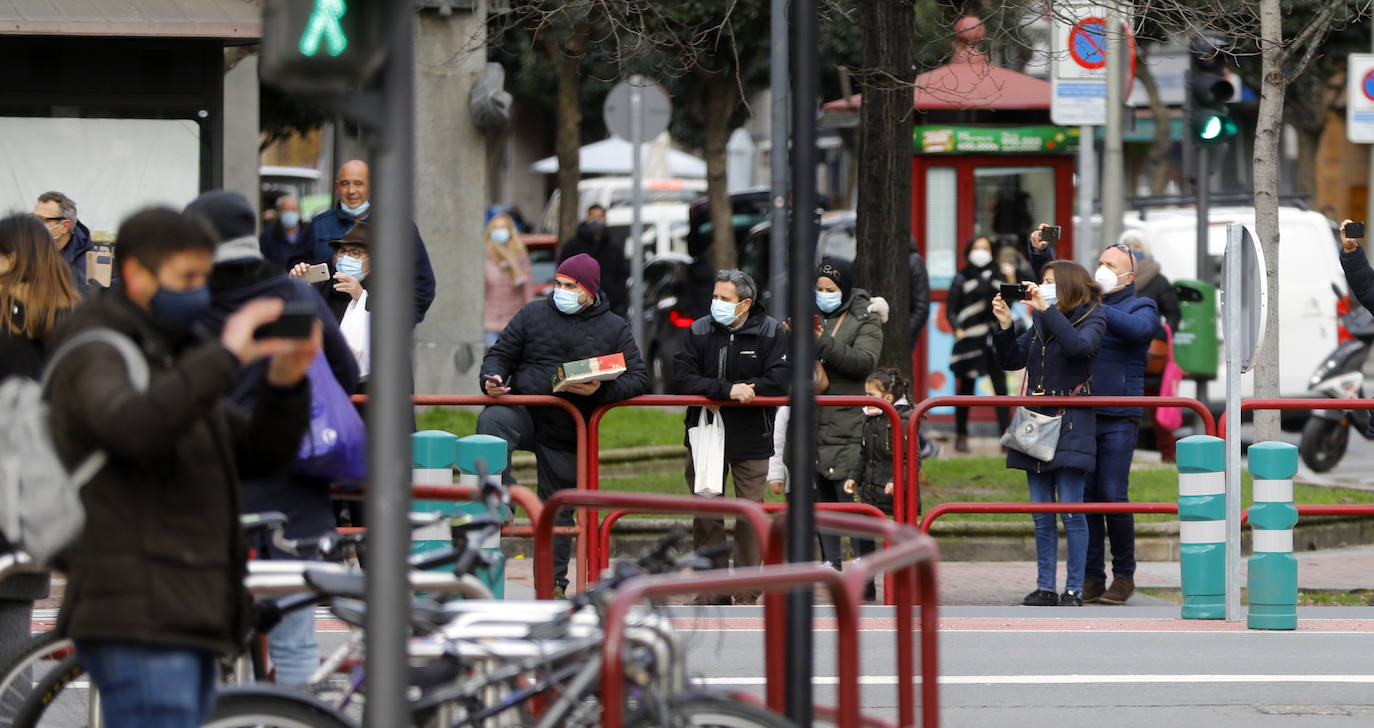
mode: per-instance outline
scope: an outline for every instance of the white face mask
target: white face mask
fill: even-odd
[[[1057,303],[1057,288],[1055,283],[1044,283],[1039,288],[1040,292],[1047,304],[1052,306]]]
[[[1094,279],[1102,289],[1104,294],[1108,294],[1116,291],[1122,287],[1119,282],[1121,277],[1105,265],[1101,265],[1095,270]]]
[[[990,264],[993,259],[992,253],[985,249],[980,248],[971,252],[968,257],[969,262],[976,267],[984,267]]]

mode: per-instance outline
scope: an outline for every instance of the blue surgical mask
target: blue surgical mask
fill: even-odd
[[[340,256],[336,264],[336,268],[337,272],[349,275],[357,279],[362,280],[365,276],[363,262],[361,259],[351,256]]]
[[[162,320],[184,329],[188,328],[202,316],[211,307],[211,295],[207,286],[182,291],[175,291],[160,287],[153,296],[150,306],[152,313]]]
[[[554,303],[560,312],[569,315],[577,313],[583,307],[579,300],[579,293],[563,289],[555,289],[552,295]]]
[[[830,313],[838,309],[842,303],[843,297],[842,292],[822,292],[818,291],[816,294],[816,303],[818,308],[825,313]]]
[[[503,244],[509,241],[510,237],[510,233],[508,229],[504,228],[495,228],[490,233],[490,238],[494,243]]]
[[[710,310],[712,318],[718,323],[724,326],[731,326],[738,317],[737,310],[739,304],[720,300],[712,300]]]
[[[284,227],[288,229],[294,229],[299,225],[300,219],[300,213],[297,211],[285,211],[280,214],[280,220]]]
[[[356,208],[350,207],[345,203],[341,202],[341,208],[343,212],[352,217],[360,217],[368,212],[370,208],[370,201],[365,201]]]
[[[1040,292],[1047,304],[1052,306],[1057,303],[1057,288],[1055,283],[1044,283],[1039,288]]]

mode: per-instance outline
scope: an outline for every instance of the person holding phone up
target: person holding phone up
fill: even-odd
[[[1079,264],[1061,259],[1045,265],[1047,280],[1052,272],[1055,283],[1023,283],[1032,318],[1031,328],[1017,338],[1009,304],[1000,293],[992,299],[992,312],[996,322],[993,333],[999,364],[1006,370],[1026,368],[1028,395],[1066,396],[1091,394],[1094,364],[1108,327],[1099,287]],[[1026,470],[1031,502],[1082,502],[1088,474],[1097,466],[1095,418],[1091,408],[1031,408],[1045,415],[1062,414],[1059,437],[1052,461],[1043,462],[1016,450],[1008,450],[1006,467]],[[1057,532],[1053,513],[1035,513],[1034,519],[1037,557],[1037,587],[1022,600],[1025,606],[1081,606],[1088,535],[1084,513],[1061,514],[1067,538],[1065,592],[1056,595]]]
[[[1374,271],[1371,267],[1361,243],[1365,231],[1363,222],[1355,222],[1345,218],[1340,225],[1342,249],[1340,259],[1350,292],[1362,306],[1374,312]],[[1370,430],[1374,430],[1373,422]]]

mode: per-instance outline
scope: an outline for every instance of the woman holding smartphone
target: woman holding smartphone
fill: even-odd
[[[1089,395],[1094,361],[1106,330],[1106,316],[1101,306],[1101,291],[1085,268],[1071,261],[1057,260],[1044,266],[1045,284],[1025,282],[1026,302],[1032,311],[1032,327],[1018,338],[1014,331],[1010,306],[999,293],[991,302],[995,322],[993,336],[1000,365],[1006,369],[1027,368],[1027,395],[1064,396]],[[1096,465],[1095,417],[1092,408],[1030,408],[1043,415],[1062,415],[1059,437],[1052,460],[1045,462],[1015,450],[1008,450],[1006,467],[1026,470],[1031,502],[1082,502],[1087,475]],[[1023,599],[1024,606],[1081,606],[1087,548],[1087,525],[1084,513],[1061,514],[1067,537],[1067,564],[1066,591],[1056,595],[1056,572],[1058,536],[1053,513],[1035,513],[1034,519],[1037,557],[1037,588]]]

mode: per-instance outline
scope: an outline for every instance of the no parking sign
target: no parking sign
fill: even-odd
[[[1106,8],[1093,3],[1056,4],[1052,37],[1053,65],[1051,75],[1052,92],[1051,117],[1056,124],[1072,126],[1105,124],[1106,114],[1107,33]],[[1122,27],[1125,33],[1125,52],[1130,61],[1130,72],[1122,92],[1128,94],[1134,74],[1135,46],[1128,22]]]
[[[1348,58],[1347,133],[1349,140],[1354,143],[1374,143],[1374,54],[1350,54]]]

